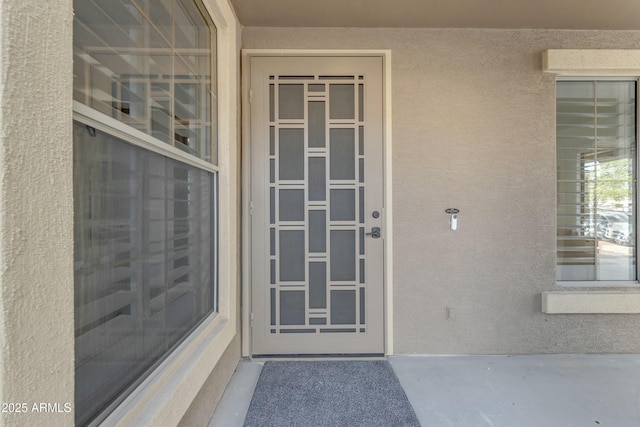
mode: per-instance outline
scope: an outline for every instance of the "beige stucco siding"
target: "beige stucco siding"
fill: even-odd
[[[0,411],[0,425],[51,426],[73,425],[74,380],[73,271],[72,131],[71,124],[72,68],[72,0],[25,1],[0,1],[0,300],[0,402],[26,404],[26,413]],[[59,404],[51,407],[40,407],[40,403]]]
[[[0,402],[10,404],[0,409],[0,426],[74,426],[74,263],[72,98],[73,90],[73,0],[0,0]],[[221,168],[219,190],[220,205],[220,313],[200,326],[198,336],[192,334],[139,389],[130,395],[108,420],[109,425],[157,425],[156,419],[162,419],[163,425],[177,425],[188,410],[193,419],[202,420],[210,415],[239,358],[239,206],[239,79],[240,26],[227,0],[204,0],[218,26],[218,74],[220,78],[218,118]],[[206,397],[208,408],[198,407],[193,401],[199,394]],[[126,424],[132,418],[140,423]]]
[[[394,272],[394,353],[477,354],[496,353],[639,352],[639,315],[543,315],[540,292],[558,289],[555,280],[555,175],[555,75],[542,73],[542,51],[551,48],[639,48],[640,32],[556,31],[526,30],[254,28],[246,27],[243,32],[243,48],[392,49]],[[458,231],[450,231],[445,208],[460,208]],[[446,319],[447,307],[452,308],[450,321]]]
[[[230,379],[234,372],[239,360],[241,359],[240,338],[240,334],[237,334],[207,379],[205,383],[178,424],[179,427],[196,427],[207,426],[213,415],[214,411],[222,396]]]

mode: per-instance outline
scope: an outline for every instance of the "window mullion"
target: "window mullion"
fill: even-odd
[[[635,129],[634,136],[635,148],[633,160],[633,186],[634,214],[633,226],[634,234],[633,248],[635,260],[635,279],[637,282],[640,278],[640,266],[638,260],[638,244],[637,231],[640,223],[638,219],[638,181],[638,173],[639,175],[638,166],[640,163],[639,159],[638,138],[640,130],[640,102],[638,101],[640,98],[640,79],[635,80],[635,89],[634,93],[635,97],[635,122],[634,120]]]
[[[598,218],[600,207],[598,193],[600,169],[598,151],[598,112],[597,83],[595,80],[593,83],[594,133],[594,189],[593,187],[594,195],[594,203],[595,217]],[[600,255],[599,253],[600,239],[596,232],[596,241],[594,257],[595,261],[594,270],[595,268],[595,279],[596,281],[600,280]]]

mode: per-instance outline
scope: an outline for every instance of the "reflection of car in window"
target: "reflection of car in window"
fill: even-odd
[[[583,223],[582,228],[582,232],[585,237],[593,237],[613,242],[622,245],[631,246],[635,244],[633,229],[633,216],[620,212],[601,212],[596,215],[595,222],[593,217],[587,222]]]
[[[633,228],[629,216],[626,214],[618,212],[603,213],[602,216],[607,220],[602,222],[602,238],[616,243],[622,245],[633,245],[635,242],[633,238]]]
[[[610,218],[602,214],[598,214],[597,231],[597,236],[601,238],[603,237],[604,231],[608,226],[610,223]]]
[[[604,238],[605,231],[611,223],[616,221],[616,219],[610,215],[599,213],[597,216],[597,220],[595,226],[595,236],[599,238]],[[593,235],[594,230],[593,229],[593,223],[589,228],[589,234]]]

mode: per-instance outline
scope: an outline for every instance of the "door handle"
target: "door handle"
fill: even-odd
[[[365,234],[373,237],[371,238],[376,238],[376,239],[381,237],[381,232],[380,227],[372,227],[371,232]]]

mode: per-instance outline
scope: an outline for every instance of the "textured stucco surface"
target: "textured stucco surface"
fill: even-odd
[[[198,427],[208,425],[212,417],[216,407],[222,396],[241,358],[240,343],[240,335],[237,334],[210,375],[187,411],[179,423],[179,427]]]
[[[634,0],[615,0],[607,3],[597,0],[539,0],[532,2],[505,0],[457,0],[453,2],[433,0],[376,0],[358,1],[326,0],[319,2],[280,0],[231,0],[243,25],[258,27],[315,27],[319,26],[334,27],[455,28],[513,28],[632,30],[640,29],[638,18],[640,11],[640,4]]]
[[[52,426],[73,425],[74,411],[64,412],[64,403],[74,403],[73,261],[72,138],[71,121],[72,55],[72,0],[2,0],[0,5],[0,297],[0,398],[2,402],[27,403],[27,413],[0,412],[0,425],[23,426]],[[33,403],[55,404],[46,412],[33,411]],[[56,405],[61,412],[50,412]]]
[[[521,30],[260,28],[244,27],[243,48],[392,49],[394,272],[394,353],[473,354],[640,352],[640,315],[542,315],[540,292],[558,289],[555,282],[555,77],[542,72],[542,51],[552,48],[592,49],[596,48],[623,49],[640,47],[640,32]],[[446,207],[460,208],[458,231],[450,232]],[[446,319],[447,307],[453,308],[451,321]]]

